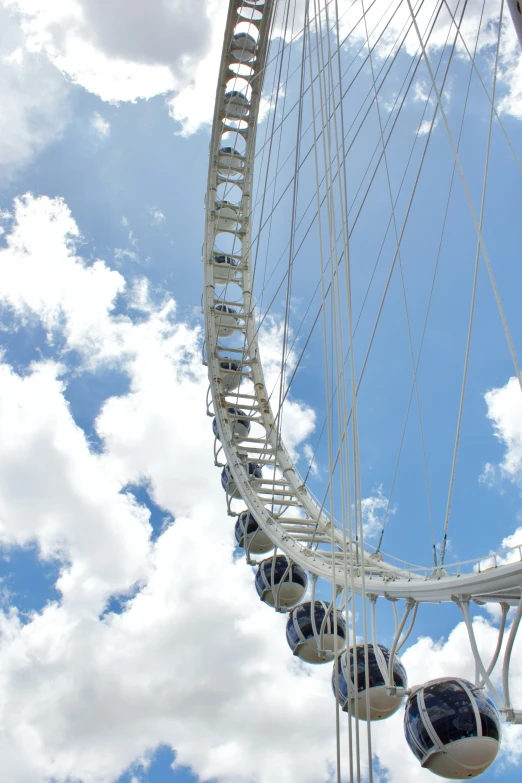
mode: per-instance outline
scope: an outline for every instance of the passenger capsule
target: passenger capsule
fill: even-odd
[[[214,278],[215,282],[219,284],[224,285],[234,280],[235,274],[235,268],[240,265],[238,260],[232,257],[224,255],[214,255],[213,260],[215,265]]]
[[[231,55],[239,62],[249,62],[253,60],[255,56],[256,45],[256,39],[248,33],[237,33],[232,37],[231,48]]]
[[[219,230],[230,230],[235,228],[240,220],[238,209],[229,202],[225,200],[226,201],[217,201],[215,206],[216,206],[215,212],[216,218],[216,228]]]
[[[241,441],[248,437],[251,425],[249,420],[245,412],[239,408],[229,407],[227,410],[227,416],[231,419],[230,424],[232,432],[232,437],[237,441]],[[220,441],[220,437],[216,418],[214,418],[212,425],[213,432],[216,438]]]
[[[217,304],[214,309],[218,315],[216,317],[216,324],[218,336],[223,338],[232,335],[238,323],[238,319],[234,317],[237,312],[233,307],[221,304]]]
[[[306,591],[308,581],[306,573],[299,565],[290,562],[285,555],[276,555],[275,560],[271,557],[261,562],[256,573],[255,583],[258,594],[262,600],[271,607],[284,608],[292,607],[301,600]]]
[[[224,105],[225,113],[228,117],[235,118],[242,118],[248,115],[249,112],[250,102],[244,93],[237,90],[232,90],[225,93],[224,100]]]
[[[258,555],[271,551],[274,547],[273,543],[249,511],[243,511],[238,517],[235,527],[235,537],[237,545],[243,549],[248,550],[249,554]]]
[[[323,663],[332,658],[335,649],[340,650],[345,646],[346,626],[344,618],[338,611],[335,625],[333,612],[325,602],[316,600],[314,604],[307,602],[298,605],[290,612],[287,623],[286,632],[287,641],[294,654],[307,663],[316,664]],[[336,632],[333,630],[336,625]]]
[[[241,381],[240,364],[228,358],[220,360],[219,365],[221,384],[222,389],[225,394],[239,387]]]
[[[336,692],[336,679],[338,679],[337,698],[343,710],[355,716],[355,691],[357,695],[357,714],[359,719],[368,720],[364,644],[356,646],[356,664],[357,672],[354,673],[354,664],[353,647],[349,652],[350,656],[348,664],[347,650],[340,653],[335,663],[332,678],[332,688],[335,696]],[[369,693],[370,720],[379,720],[387,718],[398,710],[401,704],[403,696],[388,693],[372,644],[368,643]],[[403,689],[407,687],[407,679],[405,669],[396,655],[393,666],[393,681],[395,687]],[[390,651],[382,645],[378,646],[383,655],[386,669],[389,665]],[[357,682],[357,688],[354,687],[354,674]]]
[[[218,155],[218,167],[221,174],[226,177],[229,171],[237,172],[243,170],[245,163],[244,156],[237,150],[230,146],[224,146],[220,148]]]
[[[405,735],[410,748],[423,767],[444,778],[465,779],[476,777],[486,770],[496,758],[499,748],[501,733],[499,714],[491,699],[482,689],[478,689],[469,682],[459,678],[441,678],[429,682],[414,691],[407,701],[405,713]]]
[[[223,469],[221,475],[221,481],[223,489],[226,491],[231,499],[237,499],[241,498],[241,493],[232,475],[229,465],[227,464]],[[262,479],[262,466],[251,462],[245,465],[248,474],[249,482],[254,485]]]

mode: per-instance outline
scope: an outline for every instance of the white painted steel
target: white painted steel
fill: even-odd
[[[263,375],[253,310],[250,247],[250,220],[256,128],[273,7],[272,0],[245,5],[245,0],[230,0],[216,99],[211,143],[206,205],[205,242],[203,251],[205,335],[211,396],[222,446],[237,491],[264,532],[291,559],[313,574],[344,586],[343,563],[356,562],[353,574],[355,591],[361,593],[364,575],[367,593],[392,599],[402,598],[422,602],[450,601],[459,596],[480,602],[497,601],[519,604],[522,583],[522,553],[519,547],[472,562],[451,565],[443,570],[413,565],[369,550],[362,552],[343,537],[340,525],[331,523],[328,515],[304,484],[279,436]],[[216,308],[216,287],[234,284],[241,293],[241,301],[232,300],[227,291],[220,301],[234,306],[237,311],[235,330],[244,337],[243,348],[229,348],[219,340],[220,316]],[[252,74],[239,76],[231,66],[245,60],[232,43],[238,23],[245,24],[245,15],[256,7],[249,20],[257,44],[255,51],[244,52]],[[244,409],[254,422],[264,427],[265,439],[247,438],[239,446],[227,410],[230,406]],[[219,201],[217,191],[219,185],[227,182],[239,188],[242,194],[240,202],[232,207]],[[245,143],[245,152],[219,153],[230,144],[222,140],[225,132],[237,134]],[[246,466],[251,461],[268,467],[261,482],[251,483]],[[214,263],[216,254],[232,259],[239,265]],[[222,361],[234,363],[233,370],[220,367]],[[334,558],[329,545],[333,537],[336,549]],[[232,249],[219,246],[225,240],[232,244]],[[239,380],[247,382],[238,389]]]

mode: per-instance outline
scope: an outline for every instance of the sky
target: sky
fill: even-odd
[[[0,758],[8,783],[192,783],[197,780],[230,783],[324,783],[332,779],[335,760],[335,703],[330,688],[331,666],[307,667],[291,656],[285,637],[285,619],[258,601],[253,574],[236,549],[213,454],[211,420],[206,417],[207,369],[202,365],[201,262],[210,124],[227,3],[209,1],[195,18],[193,3],[131,0],[104,3],[93,0],[1,0],[0,139],[0,599]],[[473,438],[465,441],[462,494],[455,502],[465,524],[452,531],[452,560],[478,556],[522,541],[522,406],[508,357],[491,349],[488,304],[479,339],[495,357],[487,372],[478,361],[472,381]],[[401,656],[412,684],[449,673],[470,677],[473,665],[466,633],[455,606],[422,608],[409,644]],[[382,516],[390,478],[386,444],[395,432],[392,417],[379,416],[376,377],[368,386],[367,453],[363,450],[368,521]],[[313,382],[318,350],[312,343],[284,417],[300,469],[306,466],[324,412]],[[401,712],[375,728],[376,777],[384,783],[430,781],[404,744]],[[522,148],[522,64],[510,38],[503,54],[499,107],[516,149]],[[516,344],[520,347],[518,250],[499,238],[500,278]],[[404,520],[419,501],[407,479],[419,459],[413,447],[406,454],[404,483],[397,488],[389,548],[396,552]],[[520,779],[522,731],[506,725],[501,756],[483,781]],[[497,612],[473,608],[478,643],[486,656],[496,647]],[[275,310],[261,341],[268,370],[274,371],[281,348],[280,310]],[[520,172],[512,175],[505,156],[497,165],[508,202],[520,204]],[[517,640],[512,667],[513,701],[522,707],[522,651]],[[443,363],[423,377],[425,392],[444,386]],[[310,487],[320,496],[325,474],[324,443]],[[441,315],[434,345],[453,342]],[[383,610],[382,641],[390,643],[391,619]],[[411,274],[413,291],[425,297],[425,279]],[[434,419],[434,434],[446,419],[443,410]],[[392,389],[393,367],[380,367]],[[502,219],[516,230],[516,219],[508,210]]]

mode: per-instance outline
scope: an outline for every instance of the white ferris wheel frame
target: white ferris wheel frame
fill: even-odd
[[[453,601],[464,607],[471,600],[481,604],[490,601],[521,606],[522,548],[517,547],[502,553],[490,553],[481,559],[439,568],[414,566],[391,557],[378,555],[345,539],[338,524],[332,523],[327,513],[306,486],[281,439],[265,382],[257,338],[258,332],[254,316],[251,265],[251,211],[256,129],[274,6],[273,0],[230,0],[220,67],[210,148],[210,158],[206,199],[205,240],[203,248],[205,341],[211,399],[207,412],[216,417],[220,443],[239,495],[262,529],[279,549],[308,572],[342,586],[345,582],[344,567],[350,561],[355,592],[415,603]],[[216,310],[215,289],[226,265],[213,262],[216,255],[233,256],[239,265],[230,269],[230,279],[242,292],[242,302],[220,300],[218,304],[237,307],[235,330],[244,336],[243,349],[229,348],[218,337],[219,323],[224,311]],[[218,162],[222,136],[227,131],[240,134],[246,145],[240,179],[227,176]],[[231,41],[238,24],[245,21],[257,29],[259,35],[254,57],[244,62],[252,69],[249,75],[238,75],[238,58],[232,54]],[[217,187],[228,181],[241,189],[242,197],[237,212],[237,222],[231,228],[228,221],[220,221],[216,207]],[[245,79],[251,89],[250,102],[240,124],[225,103],[226,84],[236,78]],[[234,437],[233,422],[228,412],[231,407],[239,407],[264,428],[265,437],[248,437],[238,443]],[[225,390],[221,365],[224,360],[237,362],[241,378],[251,381],[253,391]],[[221,233],[230,234],[241,248],[228,253],[216,248],[216,236]],[[268,467],[273,477],[249,481],[248,462]],[[517,32],[522,42],[522,15],[515,15],[517,5],[508,0]],[[321,544],[330,544],[330,551],[316,548]],[[226,117],[237,122],[226,124]],[[230,515],[230,499],[226,496]]]

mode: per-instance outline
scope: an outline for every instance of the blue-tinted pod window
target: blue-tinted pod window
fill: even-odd
[[[301,641],[293,624],[294,623],[288,622],[286,629],[286,634],[287,640],[293,651]]]
[[[300,605],[294,609],[288,621],[290,625],[290,619],[295,616],[300,629],[305,638],[312,638],[314,635],[311,613],[312,602],[307,602]],[[321,629],[327,610],[322,603],[316,602],[314,609],[314,615],[316,630],[319,635]],[[345,638],[345,627],[344,618],[338,614],[337,619],[337,633],[340,637]],[[333,633],[334,623],[333,612],[330,612],[325,627],[325,633]]]
[[[335,696],[338,697],[339,702],[343,708],[347,702],[348,698],[348,685],[343,672],[343,668],[342,664],[345,654],[343,653],[338,656],[336,663],[335,662],[332,674],[332,689]],[[336,683],[339,690],[336,693]],[[337,676],[337,684],[336,681],[336,674]]]
[[[277,556],[274,568],[273,585],[276,586],[282,582],[289,582],[291,581],[304,587],[308,584],[306,574],[300,566],[294,564],[289,568],[289,564],[287,558],[282,555]],[[256,577],[256,586],[260,595],[265,589],[265,583],[263,579],[263,573],[268,585],[272,585],[272,575],[273,559],[269,558],[260,564]]]
[[[238,363],[231,361],[225,360],[227,361],[224,361],[220,362],[220,368],[225,371],[230,371],[235,372],[239,371],[240,367]]]
[[[491,700],[483,690],[479,689],[474,689],[473,694],[480,712],[481,718],[482,732],[483,736],[490,737],[500,742],[501,730],[499,716],[496,708]]]
[[[366,688],[366,671],[364,645],[358,645],[356,657],[357,662],[356,669],[354,673],[353,653],[353,649],[350,650],[350,664],[346,668],[346,677],[351,676],[357,684],[357,691],[362,693]],[[380,669],[372,644],[368,644],[368,683],[370,688],[375,687],[383,686],[385,681]],[[398,658],[395,656],[393,670],[393,682],[395,686],[401,688],[406,687],[407,679],[405,670]],[[386,666],[388,666],[390,657],[390,651],[382,645],[378,645],[383,655]]]
[[[454,681],[447,681],[426,686],[424,690],[424,703],[434,730],[444,745],[465,738],[477,736],[477,729],[474,711],[470,698],[458,682]]]
[[[434,746],[432,741],[422,721],[418,704],[417,695],[414,695],[407,706],[405,716],[405,732],[407,741],[410,748],[416,757],[421,761]]]
[[[215,255],[214,258],[215,263],[222,264],[226,264],[235,267],[239,265],[239,263],[237,259],[228,256],[222,255]],[[230,151],[231,148],[225,148],[221,151]]]

